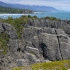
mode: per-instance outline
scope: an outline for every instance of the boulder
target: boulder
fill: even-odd
[[[58,60],[56,59],[60,60],[62,59],[61,56],[60,50],[59,49],[59,45],[57,37],[57,35],[48,34],[46,33],[42,33],[40,37],[42,40],[42,42],[40,44],[40,48],[42,49],[42,53],[45,59],[54,60]]]

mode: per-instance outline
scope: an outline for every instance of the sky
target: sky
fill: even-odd
[[[0,0],[1,1],[8,3],[20,4],[29,5],[35,5],[46,6],[50,6],[60,10],[69,11],[70,11],[70,0]]]

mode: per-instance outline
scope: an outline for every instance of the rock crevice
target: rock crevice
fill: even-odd
[[[57,34],[58,46],[61,57],[61,60],[63,60],[62,52],[61,51],[61,47],[60,49],[61,45],[60,47],[60,42],[58,34],[56,30],[55,29],[56,36]]]

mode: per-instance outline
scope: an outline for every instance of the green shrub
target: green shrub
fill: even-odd
[[[46,18],[45,16],[45,19],[54,20],[59,20],[61,19],[51,16],[52,17],[47,16]]]
[[[9,47],[8,46],[9,38],[6,32],[2,33],[0,35],[0,54],[7,54]]]
[[[37,16],[33,16],[33,18],[37,18]]]
[[[32,18],[32,16],[28,15],[28,18]]]

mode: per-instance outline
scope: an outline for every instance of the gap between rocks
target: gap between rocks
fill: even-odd
[[[55,31],[55,32],[57,36],[58,44],[61,57],[61,60],[63,60],[62,51],[61,53],[60,44],[59,37],[56,30]]]

